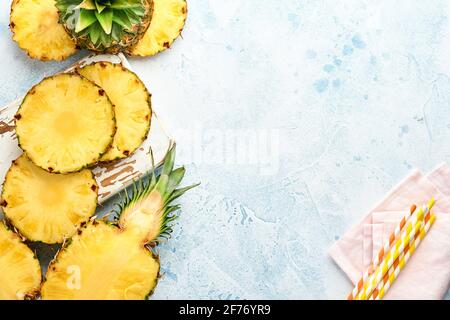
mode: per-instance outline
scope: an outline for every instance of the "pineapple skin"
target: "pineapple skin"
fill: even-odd
[[[107,68],[110,67],[116,68],[120,68],[124,72],[131,74],[135,77],[135,80],[140,82],[147,95],[147,100],[149,111],[148,116],[149,114],[147,125],[139,142],[136,143],[134,148],[129,148],[132,150],[120,150],[116,144],[114,139],[109,150],[105,152],[99,160],[100,162],[107,163],[111,162],[131,156],[148,137],[149,131],[150,133],[152,114],[152,105],[151,100],[152,94],[149,92],[147,87],[143,84],[138,75],[134,72],[126,68],[119,64],[115,64],[110,62],[103,61],[91,64],[75,70],[76,73],[80,74],[81,77],[87,77],[83,75],[83,69],[93,67],[97,65]],[[120,125],[116,115],[116,135],[118,134]],[[92,81],[101,87],[100,83],[97,83],[91,79],[88,80]],[[107,95],[109,93],[105,90]],[[117,105],[116,108],[117,111]]]
[[[110,222],[102,219],[103,220],[93,220],[87,223],[82,224],[78,230],[75,236],[65,242],[60,250],[56,254],[54,258],[50,263],[47,270],[44,281],[41,287],[41,296],[42,300],[123,300],[128,299],[121,294],[117,296],[106,296],[99,298],[96,292],[90,291],[87,295],[71,297],[70,293],[73,289],[69,288],[65,285],[61,286],[57,286],[57,282],[61,281],[68,282],[67,272],[62,271],[65,264],[65,260],[72,258],[73,253],[73,249],[77,244],[85,239],[86,233],[100,233],[104,232],[109,233],[115,233],[113,237],[119,237],[123,234],[123,230],[119,227],[117,223]],[[154,292],[160,278],[160,261],[159,256],[155,255],[148,247],[141,243],[135,241],[134,246],[127,252],[138,249],[147,255],[151,259],[152,263],[156,263],[157,269],[155,273],[150,276],[153,283],[148,289],[140,293],[138,297],[129,298],[132,300],[147,300]],[[113,282],[114,280],[109,273],[109,282]],[[83,256],[74,258],[82,261]],[[94,253],[89,257],[97,258]],[[129,288],[134,284],[131,279]],[[102,249],[108,244],[102,243]],[[89,247],[85,242],[84,246]],[[96,283],[100,280],[95,279]],[[69,293],[69,297],[65,295]],[[83,280],[83,273],[81,277]],[[82,263],[79,264],[83,267]],[[93,249],[91,246],[89,249]]]
[[[10,284],[10,286],[14,286],[17,291],[15,293],[4,293],[0,287],[0,300],[32,300],[38,298],[42,281],[41,267],[37,258],[30,248],[23,242],[23,238],[3,221],[0,221],[0,268],[4,262],[8,264],[7,269],[3,266],[2,270],[4,270],[0,276],[0,283],[9,282],[14,280],[18,280],[18,276],[22,278],[26,275],[29,283],[25,284],[21,283]],[[18,253],[23,258],[19,261],[15,260],[16,264],[7,260],[11,250],[15,250],[16,258]],[[17,262],[23,262],[26,266],[26,270],[21,270]],[[18,273],[20,271],[24,272]]]
[[[154,5],[154,0],[146,0],[146,14],[143,18],[141,25],[135,25],[135,30],[129,33],[129,37],[124,38],[122,42],[117,43],[113,43],[107,48],[102,47],[98,48],[90,41],[89,35],[79,36],[74,31],[69,29],[60,19],[60,24],[62,24],[72,40],[76,43],[78,47],[87,49],[91,51],[99,53],[114,54],[119,54],[117,53],[122,52],[127,48],[133,46],[140,41],[141,38],[143,37],[149,26],[152,18]]]
[[[153,16],[150,25],[145,33],[135,45],[126,48],[126,53],[131,56],[141,56],[139,57],[153,56],[170,48],[173,43],[181,34],[184,28],[187,19],[188,9],[187,0],[153,0],[154,2]],[[179,27],[176,34],[162,40],[155,39],[159,34],[154,34],[160,26],[154,24],[161,23],[162,22],[157,19],[165,13],[160,13],[160,10],[164,10],[169,9],[162,6],[168,3],[176,4],[178,2],[180,12],[176,12],[182,19],[175,25]],[[174,28],[173,21],[162,21],[163,25],[162,32],[166,32],[170,28]],[[157,44],[152,43],[155,40]]]
[[[97,159],[95,161],[89,162],[79,166],[78,168],[69,171],[65,170],[52,169],[41,166],[37,163],[23,145],[21,141],[21,135],[17,132],[18,122],[22,118],[21,113],[22,108],[24,105],[29,94],[33,94],[35,90],[43,81],[52,79],[61,75],[74,76],[82,78],[86,81],[91,83],[98,88],[98,90],[105,91],[94,83],[79,75],[75,73],[65,73],[63,74],[59,74],[52,76],[47,77],[43,79],[29,90],[27,94],[24,98],[17,112],[14,117],[14,123],[16,130],[15,132],[18,140],[18,145],[24,152],[33,163],[45,170],[51,173],[57,174],[61,174],[74,173],[90,167],[97,164],[100,158],[109,151],[112,145],[117,128],[116,120],[114,112],[114,104],[110,101],[109,97],[105,94],[106,97],[112,106],[113,112],[112,120],[114,124],[112,132],[109,138],[109,143],[103,151],[104,152],[99,152]]]
[[[37,38],[33,41],[38,43],[29,44],[25,41],[20,41],[18,37],[20,33],[21,25],[17,23],[16,19],[14,19],[14,10],[18,4],[24,2],[28,0],[13,0],[10,11],[10,22],[9,26],[11,31],[13,35],[13,40],[17,43],[20,48],[26,52],[29,57],[33,59],[37,59],[43,61],[60,61],[64,60],[78,51],[78,48],[74,42],[67,35],[67,38],[63,36],[60,40],[64,42],[65,47],[64,52],[57,52],[56,48],[54,52],[41,52],[43,51],[38,49],[41,41],[41,39]],[[57,19],[54,28],[60,28]],[[31,38],[34,36],[32,34]]]
[[[21,238],[26,239],[30,241],[51,244],[62,243],[64,239],[72,236],[76,231],[79,225],[88,221],[95,212],[98,204],[98,193],[99,187],[92,171],[87,169],[70,175],[73,175],[80,175],[84,173],[88,174],[87,180],[90,186],[90,188],[95,195],[89,213],[84,218],[79,220],[73,227],[73,232],[66,231],[64,234],[54,235],[46,233],[42,235],[38,235],[34,232],[24,229],[20,222],[16,222],[14,217],[12,217],[10,212],[11,208],[10,204],[14,202],[9,199],[20,193],[16,190],[10,190],[10,181],[14,175],[13,170],[17,170],[21,166],[24,170],[24,171],[29,173],[35,170],[41,170],[43,171],[37,174],[43,175],[42,180],[51,175],[56,179],[60,178],[71,177],[68,175],[54,175],[36,166],[24,155],[23,155],[12,162],[12,164],[6,175],[0,199],[1,199],[0,206],[4,213],[5,219],[14,229]],[[45,224],[50,224],[47,220]]]

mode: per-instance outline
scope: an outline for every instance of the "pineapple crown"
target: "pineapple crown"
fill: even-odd
[[[156,231],[148,237],[148,241],[157,241],[160,237],[168,239],[172,231],[172,226],[169,224],[179,216],[173,214],[176,210],[180,209],[180,205],[170,205],[173,201],[181,196],[187,191],[199,185],[200,183],[185,187],[178,188],[184,176],[185,170],[184,166],[173,170],[175,155],[175,146],[170,149],[166,155],[163,167],[158,177],[153,169],[150,177],[146,183],[142,179],[134,182],[131,188],[131,193],[126,188],[124,193],[120,195],[121,198],[119,202],[115,204],[116,207],[113,212],[116,221],[119,220],[119,225],[124,215],[129,215],[148,205],[147,201],[159,202],[152,200],[160,199],[161,203],[158,203],[152,213],[159,216],[159,226],[156,226]],[[152,165],[154,169],[153,153],[150,150],[152,161]]]
[[[91,43],[95,46],[102,49],[107,49],[114,43],[119,43],[126,37],[127,33],[136,33],[136,29],[139,27],[147,13],[145,5],[147,0],[56,0],[56,6],[60,13],[60,22],[66,26],[71,32],[75,33],[77,37],[89,36]]]

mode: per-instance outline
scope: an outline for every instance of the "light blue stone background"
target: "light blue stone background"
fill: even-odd
[[[178,141],[179,155],[177,162],[187,167],[186,184],[201,181],[202,185],[180,200],[183,207],[172,238],[160,248],[163,277],[153,297],[157,299],[233,299],[238,298],[261,299],[342,299],[352,287],[346,277],[327,256],[327,249],[378,200],[415,167],[428,171],[441,162],[450,160],[450,2],[445,0],[423,1],[404,0],[328,1],[189,0],[189,18],[182,36],[169,51],[150,59],[132,59],[131,64],[152,91],[155,109]],[[30,60],[12,41],[8,26],[9,0],[0,3],[0,55],[2,63],[0,75],[0,106],[22,95],[41,78],[67,66],[85,53],[61,63],[47,63]],[[258,150],[260,158],[246,161],[233,160],[233,148],[224,147],[233,132],[240,135],[243,130],[274,134],[268,141],[273,147],[268,154]],[[252,139],[247,139],[247,148],[253,148]]]

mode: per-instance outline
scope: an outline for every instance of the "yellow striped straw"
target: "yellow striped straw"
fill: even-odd
[[[400,234],[410,217],[418,210],[416,206],[412,205],[409,211],[403,217],[400,222],[395,229],[384,243],[383,246],[378,253],[374,258],[369,266],[360,279],[356,284],[354,288],[347,297],[348,300],[352,300],[355,299],[369,277],[380,263],[396,240]]]
[[[420,228],[419,234],[414,241],[412,241],[409,247],[406,251],[400,258],[396,267],[391,271],[389,276],[380,288],[376,297],[370,297],[377,300],[381,300],[397,278],[401,271],[409,260],[426,235],[433,224],[434,224],[436,217],[434,214],[431,214],[430,219]]]
[[[423,206],[413,218],[411,218],[401,236],[396,242],[394,246],[390,249],[388,253],[372,275],[371,275],[358,295],[356,300],[365,300],[371,295],[372,291],[376,288],[378,284],[400,254],[413,238],[420,228],[423,220],[424,214],[424,210],[428,212],[429,208],[427,206]]]

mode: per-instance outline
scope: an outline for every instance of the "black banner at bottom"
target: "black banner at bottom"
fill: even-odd
[[[447,314],[450,309],[450,301],[336,301],[314,300],[254,300],[232,301],[188,300],[152,300],[148,301],[30,301],[14,302],[0,301],[0,308],[4,310],[10,308],[16,317],[29,312],[48,312],[49,319],[56,310],[65,310],[69,315],[73,315],[102,316],[109,314],[128,320],[142,316],[146,319],[183,319],[277,319],[281,317],[288,319],[307,319],[325,316],[334,318],[339,316],[364,318],[368,316],[386,319],[396,315],[404,317],[409,316],[418,316],[422,314],[428,317],[439,312],[442,307],[443,314]]]

